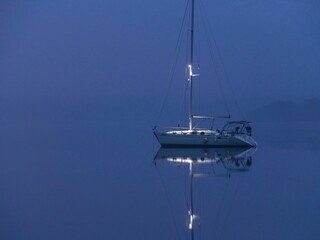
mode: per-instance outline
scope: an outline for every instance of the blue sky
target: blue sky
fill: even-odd
[[[151,99],[156,103],[160,101],[167,86],[167,79],[176,40],[186,0],[172,1],[130,1],[74,0],[62,1],[35,0],[31,1],[1,1],[0,6],[0,64],[0,81],[2,103],[31,101],[44,102],[102,101],[122,99],[130,101],[138,98],[144,101]],[[202,0],[205,5],[209,20],[224,61],[231,83],[236,90],[239,101],[244,103],[251,102],[267,103],[274,100],[289,99],[301,100],[312,97],[320,97],[318,91],[320,84],[319,78],[320,42],[320,2],[312,0],[308,1],[286,0],[281,1],[223,0],[208,1]]]

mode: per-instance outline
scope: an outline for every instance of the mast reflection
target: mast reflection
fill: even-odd
[[[198,217],[194,212],[194,206],[193,181],[195,177],[222,176],[230,176],[232,172],[246,172],[252,167],[252,155],[256,152],[257,148],[232,148],[227,148],[160,148],[154,158],[153,164],[158,165],[162,163],[180,166],[184,165],[189,167],[189,194],[188,224],[188,228],[190,232],[190,236],[191,240],[194,240],[195,235],[194,232],[194,220]],[[201,167],[205,167],[210,166],[211,171],[203,172]]]

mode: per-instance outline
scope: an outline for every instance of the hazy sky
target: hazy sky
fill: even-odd
[[[121,1],[111,0],[58,0],[54,1],[44,0],[0,0],[0,74],[1,104],[12,102],[51,102],[66,103],[76,101],[125,101],[153,99],[159,105],[167,84],[167,78],[182,16],[186,0],[139,1],[125,0]],[[237,92],[240,102],[255,101],[261,103],[279,99],[302,99],[312,97],[320,97],[320,66],[320,2],[316,0],[271,0],[267,1],[245,0],[201,0],[204,4],[231,82]]]

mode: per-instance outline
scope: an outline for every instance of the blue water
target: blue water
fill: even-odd
[[[154,165],[153,159],[159,147],[151,132],[152,119],[156,112],[152,108],[135,111],[133,105],[109,106],[94,104],[77,104],[73,106],[37,106],[27,105],[2,109],[0,143],[0,238],[4,240],[19,239],[78,239],[190,239],[190,233],[187,227],[188,167],[165,164]],[[292,123],[288,125],[273,123],[261,123],[254,126],[254,135],[259,144],[258,149],[252,157],[252,164],[248,172],[230,172],[225,176],[200,178],[194,180],[194,198],[196,214],[200,216],[195,225],[195,239],[320,239],[320,177],[318,173],[320,168],[320,147],[313,129],[318,129],[308,124]]]

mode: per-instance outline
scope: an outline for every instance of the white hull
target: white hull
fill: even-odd
[[[212,132],[209,134],[200,135],[202,134],[172,134],[172,132],[166,132],[154,131],[154,133],[159,142],[161,146],[172,147],[200,147],[204,146],[219,147],[253,147],[257,146],[257,144],[252,137],[244,134],[233,134],[223,133],[223,134],[216,132]]]

